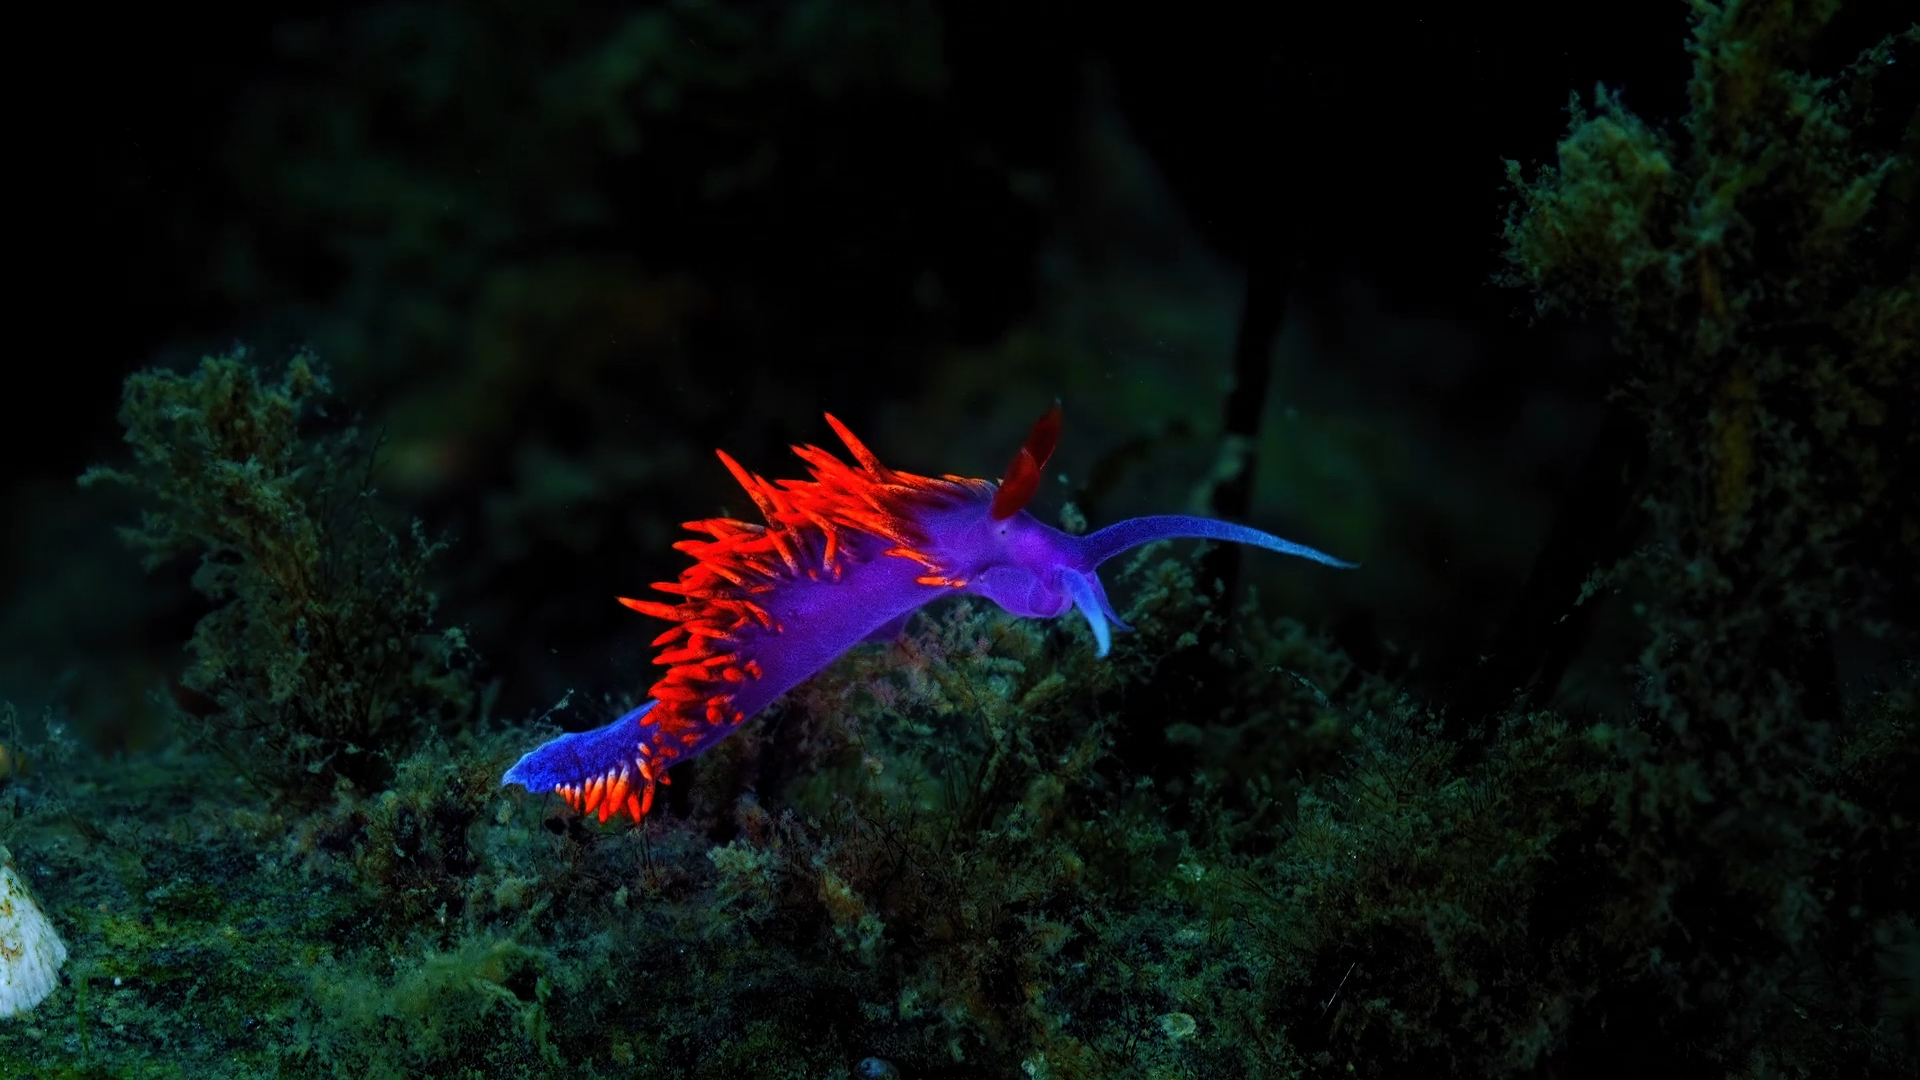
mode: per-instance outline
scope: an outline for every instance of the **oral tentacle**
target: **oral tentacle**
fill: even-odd
[[[1096,642],[1096,658],[1103,658],[1108,655],[1111,644],[1111,635],[1107,610],[1103,597],[1096,595],[1093,585],[1087,576],[1071,570],[1066,570],[1059,574],[1076,607],[1087,620]]]
[[[1130,549],[1160,540],[1197,539],[1244,544],[1283,554],[1300,557],[1338,568],[1356,568],[1357,564],[1244,525],[1185,515],[1154,515],[1125,520],[1078,538],[1079,556],[1089,570]]]

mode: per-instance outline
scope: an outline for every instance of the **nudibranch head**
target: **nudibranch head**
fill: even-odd
[[[652,640],[665,673],[650,689],[651,700],[599,730],[561,736],[525,755],[502,779],[536,791],[555,791],[582,812],[643,818],[671,764],[705,751],[766,705],[860,642],[893,636],[915,610],[942,596],[964,591],[990,600],[1016,616],[1052,618],[1076,607],[1089,622],[1101,657],[1109,651],[1112,628],[1124,629],[1097,574],[1098,565],[1122,551],[1159,539],[1190,538],[1246,543],[1340,567],[1351,564],[1245,526],[1187,516],[1138,517],[1078,538],[1046,525],[1027,511],[1061,431],[1059,402],[1036,423],[1000,482],[951,475],[931,477],[890,469],[830,413],[825,420],[846,446],[853,464],[813,445],[794,447],[811,479],[768,482],[720,450],[719,458],[759,509],[765,524],[718,518],[687,522],[685,528],[704,537],[673,545],[694,560],[675,580],[652,586],[675,602],[620,598],[622,605],[673,624]]]

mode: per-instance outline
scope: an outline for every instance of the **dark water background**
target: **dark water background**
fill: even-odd
[[[775,5],[670,8],[655,21],[588,5],[278,5],[126,14],[110,36],[52,15],[19,144],[34,151],[19,175],[19,364],[33,375],[0,457],[9,502],[5,692],[25,708],[58,702],[109,743],[141,738],[141,698],[196,615],[179,573],[139,582],[71,477],[116,453],[118,384],[129,371],[246,343],[268,365],[308,344],[334,370],[341,397],[391,440],[382,488],[457,538],[461,579],[446,604],[503,674],[503,708],[530,709],[572,686],[634,678],[615,657],[628,621],[604,597],[671,572],[665,529],[733,497],[712,446],[777,474],[788,442],[826,438],[818,412],[831,409],[904,468],[996,476],[1029,421],[1056,395],[1068,406],[1060,472],[1041,505],[1075,495],[1096,521],[1192,504],[1217,456],[1251,266],[1271,282],[1256,302],[1277,311],[1250,521],[1365,559],[1371,572],[1322,586],[1254,559],[1248,573],[1353,650],[1441,672],[1481,651],[1542,541],[1558,490],[1593,444],[1607,379],[1604,335],[1526,322],[1527,296],[1495,285],[1504,158],[1543,161],[1564,129],[1566,96],[1605,80],[1651,116],[1683,106],[1685,10],[1646,2],[1587,17],[1542,16],[1535,5],[1460,5],[1418,13],[1215,5],[1174,13],[1149,6],[833,5],[781,22]]]

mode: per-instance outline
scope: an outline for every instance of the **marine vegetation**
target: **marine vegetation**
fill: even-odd
[[[206,358],[192,376],[156,369],[127,379],[121,416],[133,458],[131,468],[91,468],[80,483],[136,485],[151,504],[138,527],[122,531],[152,569],[184,554],[199,558],[193,586],[215,606],[193,631],[178,713],[181,732],[195,745],[218,752],[265,793],[309,806],[327,800],[337,782],[372,787],[424,731],[459,720],[472,704],[462,632],[433,630],[435,597],[426,584],[430,563],[444,549],[416,523],[405,539],[391,526],[391,512],[373,499],[372,477],[378,445],[350,424],[319,428],[328,381],[310,355],[293,356],[276,386],[241,353]]]

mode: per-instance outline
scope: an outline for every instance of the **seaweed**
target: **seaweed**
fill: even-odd
[[[94,467],[81,477],[81,484],[116,483],[139,488],[152,504],[139,525],[121,531],[152,569],[182,556],[199,556],[193,585],[214,607],[194,628],[177,719],[191,743],[217,751],[263,793],[309,807],[327,799],[338,782],[372,788],[425,731],[461,720],[473,707],[469,649],[458,627],[435,631],[428,570],[445,545],[429,539],[417,521],[404,539],[391,525],[371,486],[378,445],[354,427],[314,431],[329,383],[313,356],[294,355],[277,384],[266,381],[243,351],[204,359],[191,375],[153,369],[127,379],[120,416],[133,457],[131,468]]]

